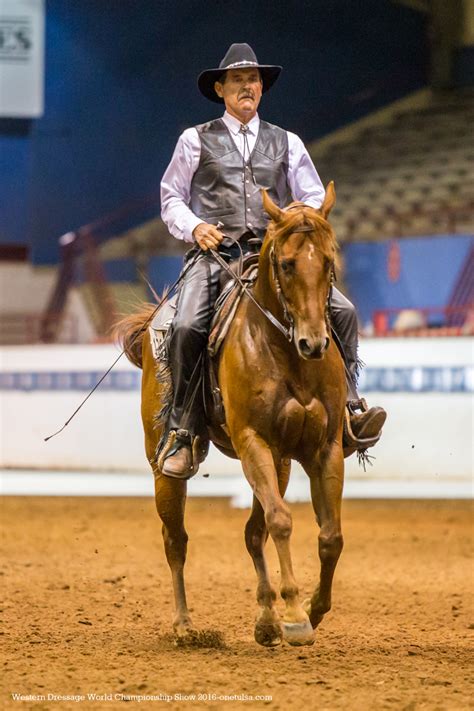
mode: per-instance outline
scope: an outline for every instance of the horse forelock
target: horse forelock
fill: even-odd
[[[274,243],[280,245],[284,244],[291,234],[301,231],[303,239],[307,236],[311,235],[311,239],[319,250],[329,259],[334,260],[336,256],[338,247],[334,232],[329,223],[316,209],[305,205],[294,204],[289,206],[291,209],[284,211],[282,218],[278,223],[273,223],[272,235]]]

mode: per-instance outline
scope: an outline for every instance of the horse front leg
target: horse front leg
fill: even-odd
[[[254,635],[257,642],[263,646],[275,646],[281,643],[283,634],[278,614],[274,606],[276,599],[276,593],[271,584],[264,549],[268,536],[268,530],[266,526],[264,511],[258,499],[254,496],[251,514],[245,528],[245,540],[247,549],[252,559],[257,576],[257,602],[261,609],[255,625]],[[278,484],[280,493],[283,497],[288,484],[291,464],[290,460],[279,461],[278,472]]]
[[[283,637],[292,645],[312,644],[314,640],[313,631],[307,614],[304,610],[299,598],[299,593],[292,567],[290,544],[292,528],[292,518],[288,507],[283,500],[278,487],[277,472],[270,447],[253,431],[246,429],[241,433],[236,447],[246,476],[263,510],[265,525],[275,545],[280,563],[281,578],[280,593],[286,604],[283,619]]]
[[[331,607],[331,598],[332,586],[335,569],[343,547],[343,539],[341,527],[341,506],[344,474],[343,453],[340,445],[333,444],[322,468],[310,465],[304,466],[307,473],[310,478],[312,503],[320,529],[318,541],[320,562],[321,566],[319,583],[310,599],[305,601],[304,606],[309,616],[313,628],[317,627]]]

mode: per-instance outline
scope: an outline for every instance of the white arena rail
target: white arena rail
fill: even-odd
[[[93,346],[41,346],[0,348],[1,433],[0,461],[3,493],[131,495],[147,495],[152,493],[153,480],[144,455],[140,415],[140,372],[123,358],[62,434],[45,443],[43,438],[59,429],[119,353],[113,345]],[[472,433],[474,371],[473,364],[474,338],[370,339],[361,343],[361,356],[366,365],[361,378],[361,392],[371,404],[380,404],[388,410],[388,417],[382,440],[372,452],[377,457],[365,473],[354,457],[346,461],[346,496],[418,498],[442,497],[450,498],[471,496],[472,492],[473,442]],[[212,450],[196,479],[190,482],[190,495],[232,495],[242,504],[249,503],[249,490],[238,463]],[[309,492],[305,476],[295,464],[289,498],[307,500]]]

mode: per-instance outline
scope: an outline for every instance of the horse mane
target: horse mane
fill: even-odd
[[[144,327],[151,317],[156,308],[156,304],[148,303],[142,303],[139,311],[123,317],[114,325],[113,332],[113,336],[122,346],[126,356],[131,363],[142,369],[142,350],[143,338],[146,331]]]
[[[338,246],[335,234],[330,224],[322,215],[318,210],[302,203],[298,202],[293,202],[286,209],[282,211],[282,219],[277,223],[271,222],[269,228],[269,234],[275,242],[284,243],[287,238],[300,227],[313,228],[317,242],[316,247],[327,257],[332,260],[337,259]]]

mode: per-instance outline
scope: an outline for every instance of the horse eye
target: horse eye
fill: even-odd
[[[294,261],[284,260],[283,259],[280,263],[281,268],[283,272],[287,274],[293,269],[294,265]]]

